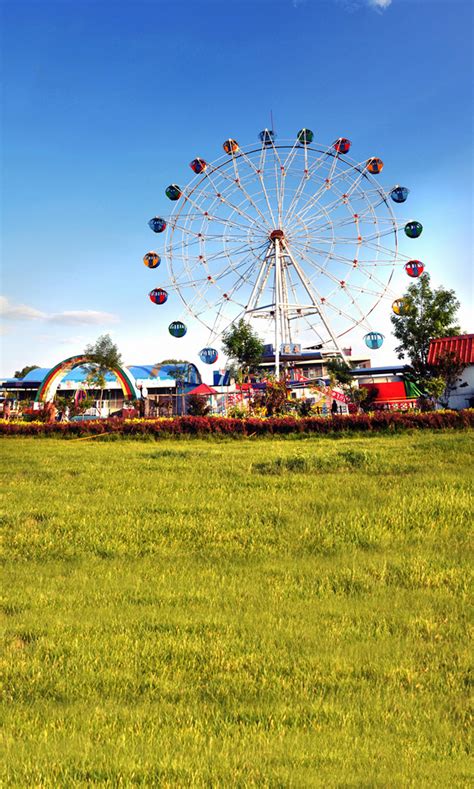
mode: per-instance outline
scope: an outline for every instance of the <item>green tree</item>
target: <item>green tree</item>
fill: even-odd
[[[326,367],[330,378],[331,384],[338,383],[342,386],[351,386],[354,382],[353,376],[351,375],[350,368],[343,360],[337,357],[327,360]]]
[[[188,395],[188,406],[187,411],[188,415],[195,416],[204,416],[208,415],[211,409],[206,397],[201,395]]]
[[[373,390],[370,392],[364,387],[359,387],[356,381],[352,375],[346,362],[339,358],[335,357],[327,362],[326,366],[329,374],[331,385],[338,384],[350,402],[358,409],[371,410],[373,406],[373,401],[376,397],[377,392]]]
[[[176,388],[176,397],[181,399],[181,414],[184,414],[185,404],[185,385],[189,380],[191,376],[191,365],[187,360],[171,359],[166,359],[158,366],[169,365],[168,375],[175,380]],[[178,403],[176,403],[176,411],[178,411]]]
[[[462,380],[461,374],[467,365],[453,352],[446,351],[437,358],[436,363],[432,365],[431,370],[433,377],[429,380],[425,382],[425,387],[430,395],[437,399],[444,408],[448,407],[450,395],[457,385]]]
[[[84,352],[90,361],[85,367],[87,371],[87,376],[86,380],[88,384],[100,390],[99,407],[102,408],[103,392],[106,382],[106,373],[115,369],[122,364],[121,354],[109,335],[105,334],[100,336],[93,345],[87,345]]]
[[[231,325],[223,335],[222,345],[225,352],[233,364],[237,367],[240,379],[244,375],[256,370],[261,360],[263,353],[263,342],[249,324],[242,318],[236,323]]]
[[[279,380],[269,375],[266,379],[266,384],[265,388],[254,393],[251,403],[251,410],[260,409],[265,409],[266,416],[270,417],[285,414],[288,401],[288,391],[286,383],[283,379]]]
[[[430,285],[430,275],[424,272],[416,282],[410,285],[403,297],[406,307],[401,315],[392,315],[393,332],[399,344],[395,349],[400,359],[408,358],[419,382],[429,379],[433,374],[428,364],[428,356],[430,341],[440,337],[457,335],[460,331],[459,326],[454,323],[460,304],[453,290],[447,290],[441,287],[433,290]]]
[[[39,369],[39,366],[35,365],[27,365],[20,370],[15,372],[13,377],[16,379],[22,379],[31,371],[37,369]]]

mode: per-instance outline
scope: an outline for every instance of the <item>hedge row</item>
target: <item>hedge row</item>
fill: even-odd
[[[132,420],[114,418],[94,421],[46,424],[34,422],[27,423],[0,421],[0,436],[47,436],[73,438],[110,434],[129,436],[151,435],[156,437],[174,435],[199,435],[214,434],[236,436],[252,436],[302,433],[307,434],[329,434],[349,431],[354,432],[396,431],[407,429],[466,429],[474,426],[474,409],[460,411],[412,412],[375,412],[371,414],[345,415],[336,415],[332,417],[310,417],[298,419],[291,417],[259,419],[255,418],[242,419],[222,417],[198,417],[186,416],[169,419]]]

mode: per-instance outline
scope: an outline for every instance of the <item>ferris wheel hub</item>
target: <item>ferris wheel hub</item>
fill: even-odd
[[[272,240],[278,239],[282,239],[285,237],[284,234],[283,230],[279,229],[275,229],[270,233],[269,238]]]

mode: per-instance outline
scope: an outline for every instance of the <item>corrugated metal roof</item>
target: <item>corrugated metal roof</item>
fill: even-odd
[[[31,371],[21,380],[26,383],[35,382],[40,383],[44,378],[47,374],[51,368],[38,368]],[[21,379],[9,379],[12,380],[19,380]]]
[[[370,376],[376,374],[386,374],[384,373],[400,374],[406,370],[407,370],[407,365],[390,365],[382,367],[356,368],[351,369],[349,372],[354,375],[361,376]]]
[[[440,356],[445,353],[454,353],[458,359],[466,364],[474,364],[474,334],[467,334],[453,337],[435,339],[431,340],[428,357],[428,364],[435,365]]]
[[[184,364],[142,365],[131,365],[125,368],[130,370],[135,379],[150,379],[160,381],[174,381],[175,377],[173,374],[176,369],[183,369],[186,375],[186,379],[189,383],[196,384],[201,383],[201,378],[198,368],[192,363],[186,363]],[[31,371],[22,379],[22,383],[41,383],[49,372],[51,368],[38,368]],[[87,372],[83,366],[72,369],[63,379],[63,382],[71,381],[76,382],[83,382],[87,376]],[[116,381],[116,376],[112,373],[106,373],[105,377],[106,381],[112,382]],[[18,379],[7,379],[13,382],[19,383]],[[157,368],[156,374],[152,376],[152,370]]]

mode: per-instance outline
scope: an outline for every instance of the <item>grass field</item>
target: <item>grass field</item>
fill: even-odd
[[[384,437],[283,440],[79,441],[7,439],[2,443],[5,545],[3,620],[6,628],[3,785],[23,787],[101,786],[358,787],[465,787],[472,785],[473,775],[468,759],[469,711],[469,551],[472,433],[425,433]]]

